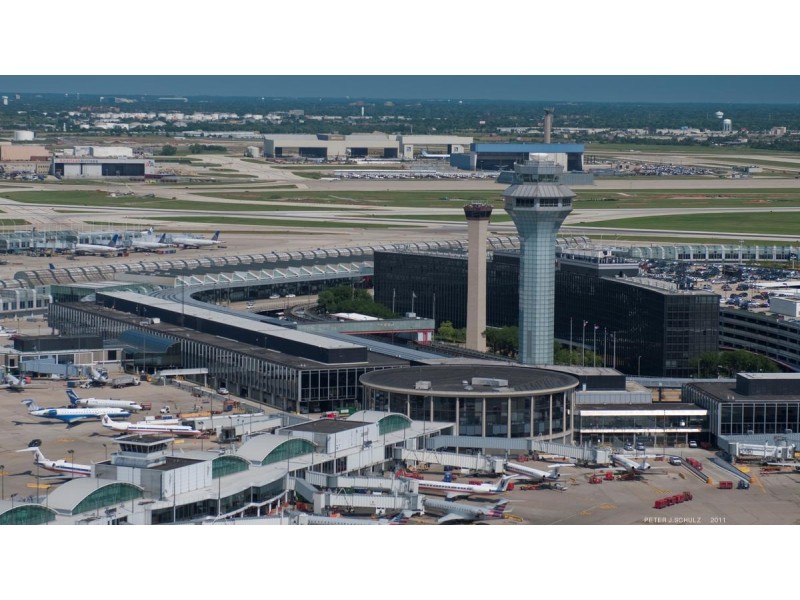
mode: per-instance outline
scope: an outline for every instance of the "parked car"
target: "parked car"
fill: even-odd
[[[218,394],[224,395],[228,395],[229,393],[229,391],[224,387],[220,387],[217,391]]]
[[[689,440],[688,445],[691,448],[697,448],[698,446],[697,442],[694,440]]]
[[[681,465],[682,461],[680,457],[676,456],[670,456],[668,462],[672,465]]]
[[[627,451],[632,451],[633,449],[633,444],[629,442],[628,442],[624,444],[624,450]]]

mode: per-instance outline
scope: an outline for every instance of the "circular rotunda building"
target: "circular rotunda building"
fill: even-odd
[[[568,440],[572,435],[571,418],[574,392],[579,384],[578,379],[565,373],[545,369],[516,366],[470,364],[414,367],[379,370],[364,374],[360,378],[367,407],[374,410],[401,413],[415,420],[455,423],[454,435],[511,438],[536,437],[543,440]]]

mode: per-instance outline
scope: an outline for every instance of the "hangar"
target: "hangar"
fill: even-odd
[[[442,154],[460,154],[472,143],[472,137],[415,135],[406,136],[380,133],[347,135],[328,133],[318,134],[284,134],[268,135],[264,137],[264,157],[269,158],[301,158],[321,160],[340,160],[374,158],[411,160],[423,152]]]

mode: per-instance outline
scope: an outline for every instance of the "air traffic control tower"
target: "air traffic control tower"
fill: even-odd
[[[563,171],[562,166],[542,156],[531,154],[531,160],[514,164],[514,181],[503,193],[506,209],[517,227],[520,243],[519,326],[519,357],[522,364],[539,365],[553,364],[554,323],[554,288],[556,236],[561,225],[572,209],[573,191],[558,182]]]

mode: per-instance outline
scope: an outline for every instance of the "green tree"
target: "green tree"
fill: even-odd
[[[388,308],[381,304],[375,302],[372,297],[366,290],[345,285],[323,290],[318,296],[318,304],[320,312],[327,313],[352,312],[382,318],[391,318],[396,315]]]
[[[458,329],[454,328],[452,322],[448,321],[445,321],[441,323],[437,333],[437,337],[439,341],[453,343],[464,343],[466,340],[466,328]]]
[[[177,151],[177,147],[170,145],[163,145],[161,151],[160,155],[165,156],[172,156],[176,155]]]
[[[518,352],[518,341],[519,335],[517,326],[509,326],[501,328],[487,328],[486,333],[486,340],[488,348],[493,352],[514,358]]]

